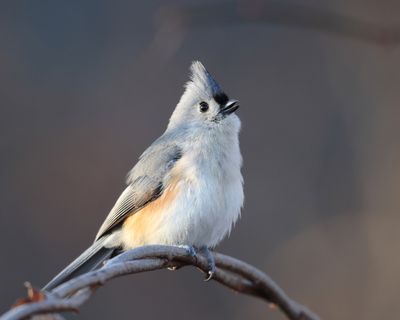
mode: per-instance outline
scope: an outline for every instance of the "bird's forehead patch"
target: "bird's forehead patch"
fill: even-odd
[[[229,100],[228,96],[223,92],[222,91],[213,95],[214,100],[221,106],[224,106]]]

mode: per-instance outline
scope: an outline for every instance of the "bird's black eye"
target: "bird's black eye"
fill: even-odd
[[[209,107],[208,103],[204,101],[202,101],[202,103],[201,101],[199,105],[200,107],[200,111],[203,113],[208,111]]]

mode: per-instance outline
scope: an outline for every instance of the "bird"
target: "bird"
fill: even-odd
[[[144,151],[136,164],[127,174],[127,185],[100,227],[92,245],[48,283],[42,290],[49,291],[70,279],[100,267],[107,260],[127,250],[146,245],[156,244],[182,246],[195,256],[200,250],[206,255],[209,267],[207,280],[211,279],[215,271],[215,264],[211,250],[227,236],[240,216],[244,200],[243,179],[241,171],[242,163],[239,141],[241,122],[235,111],[240,107],[237,100],[230,99],[200,61],[192,61],[190,68],[190,76],[183,93],[170,118],[165,132]]]

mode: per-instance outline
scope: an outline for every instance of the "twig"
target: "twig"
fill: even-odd
[[[182,267],[192,265],[207,273],[208,264],[205,257],[200,253],[195,257],[191,256],[185,248],[170,246],[154,245],[136,248],[126,252],[110,260],[101,268],[82,275],[62,284],[46,294],[46,300],[21,305],[1,315],[0,320],[16,320],[39,314],[63,312],[68,311],[77,311],[91,296],[96,289],[112,279],[120,276],[178,266]],[[290,320],[317,320],[320,318],[300,304],[290,299],[280,287],[267,275],[258,269],[240,260],[218,253],[214,253],[217,270],[212,279],[238,292],[260,298],[271,304],[276,305]]]

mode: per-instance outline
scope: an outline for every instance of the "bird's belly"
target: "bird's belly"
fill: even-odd
[[[214,184],[218,190],[210,188],[210,184],[206,185],[198,182],[194,183],[182,182],[164,191],[162,196],[125,220],[121,233],[123,246],[126,249],[132,248],[143,245],[154,244],[179,245],[188,245],[213,247],[227,234],[238,217],[243,200],[243,195],[241,181],[220,188],[220,184]]]

